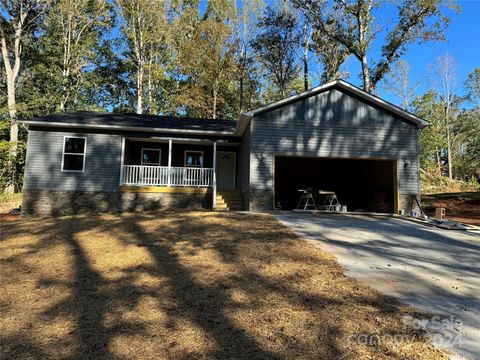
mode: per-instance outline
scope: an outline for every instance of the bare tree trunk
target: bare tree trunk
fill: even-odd
[[[143,64],[139,61],[137,72],[137,85],[136,89],[137,93],[137,109],[136,113],[138,114],[142,114],[143,112],[143,71],[144,73]]]
[[[240,60],[240,100],[239,109],[239,111],[241,115],[243,111],[244,101],[244,77],[245,75],[246,57],[245,45],[242,41]]]
[[[441,163],[440,152],[438,148],[436,150],[436,167],[435,174],[439,176],[441,176]]]
[[[302,57],[303,65],[304,85],[304,89],[306,92],[309,88],[309,71],[308,66],[309,56],[308,56],[311,33],[311,32],[308,31],[308,26],[306,21],[303,26],[303,58]]]
[[[366,55],[362,55],[361,60],[362,69],[362,73],[364,85],[364,91],[369,92],[371,91],[371,87],[370,83],[369,72],[368,66],[367,59]]]
[[[7,185],[5,189],[5,193],[9,194],[13,194],[15,191],[15,186],[17,178],[16,169],[16,163],[18,147],[18,116],[16,108],[15,89],[14,83],[15,81],[12,76],[7,76],[7,102],[9,111],[9,115],[11,120],[10,129],[10,152],[11,160],[13,163],[11,169],[11,176]]]
[[[240,96],[239,113],[242,114],[243,112],[244,94],[243,96],[244,88],[244,78],[243,71],[242,69],[242,73],[240,77]]]
[[[218,86],[218,80],[216,80],[214,81],[213,90],[213,113],[212,118],[215,119],[216,119],[217,105]]]
[[[447,106],[446,115],[446,125],[447,145],[447,152],[448,172],[448,176],[449,180],[453,180],[452,167],[451,147],[450,131],[449,124],[449,109]]]
[[[361,8],[363,1],[358,3],[358,8],[356,14],[357,23],[358,31],[358,41],[360,50],[357,56],[361,63],[362,70],[362,74],[364,85],[364,91],[369,92],[371,91],[370,77],[367,58],[366,49],[367,48],[366,41],[367,43],[366,35],[368,32],[368,22],[366,25],[363,23],[364,17],[364,13]],[[367,13],[369,13],[371,8],[371,2],[370,0]]]
[[[309,88],[309,83],[308,66],[308,59],[305,59],[303,60],[304,64],[304,89],[306,92]]]
[[[151,114],[152,112],[153,97],[152,78],[153,55],[150,55],[149,60],[148,72],[147,79],[147,86],[148,100],[147,113]]]
[[[0,36],[2,57],[4,65],[7,83],[7,104],[11,123],[10,128],[10,155],[13,162],[11,169],[9,182],[4,193],[11,194],[15,193],[15,188],[17,176],[16,171],[16,161],[18,149],[18,117],[16,105],[15,86],[16,80],[20,69],[21,61],[21,43],[23,27],[27,14],[28,13],[21,10],[18,21],[14,26],[15,32],[13,54],[14,52],[14,63],[12,68],[8,52],[6,37],[1,26],[0,29]]]

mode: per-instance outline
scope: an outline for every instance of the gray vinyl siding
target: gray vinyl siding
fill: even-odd
[[[239,181],[239,187],[242,192],[247,191],[249,188],[250,166],[251,137],[250,124],[246,129],[243,137],[239,152],[239,172],[240,176]]]
[[[121,135],[99,134],[53,131],[41,131],[29,130],[24,183],[24,190],[82,191],[92,191],[114,192],[118,191],[121,155]],[[87,138],[85,165],[84,172],[61,172],[64,136],[78,136]]]
[[[334,89],[255,116],[251,121],[250,189],[269,190],[273,189],[273,169],[274,155],[316,156],[321,157],[380,159],[398,159],[398,185],[400,194],[419,194],[418,170],[418,129],[416,125],[407,122],[384,110],[377,108],[341,91]],[[410,166],[403,166],[408,159]]]

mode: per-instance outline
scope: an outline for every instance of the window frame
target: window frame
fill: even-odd
[[[204,168],[204,151],[194,150],[185,150],[184,153],[184,167],[187,168]],[[201,165],[192,165],[188,166],[187,163],[187,153],[200,153],[201,155]]]
[[[143,166],[161,166],[161,150],[163,149],[155,148],[143,148],[142,146],[141,151],[141,160],[140,165]],[[143,158],[144,160],[143,153],[144,155],[144,150],[147,150],[158,151],[159,155],[159,161],[158,165],[148,164],[144,164]]]
[[[68,136],[64,136],[63,143],[62,155],[61,166],[61,172],[68,172],[81,173],[85,172],[85,164],[87,149],[87,138],[88,137],[84,136],[66,135]],[[69,170],[64,169],[64,163],[65,155],[83,155],[82,170]],[[67,153],[65,152],[66,140],[67,138],[80,139],[84,139],[84,149],[83,153]]]

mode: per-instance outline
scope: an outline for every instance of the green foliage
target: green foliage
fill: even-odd
[[[408,47],[415,43],[420,42],[444,40],[444,31],[451,20],[445,15],[445,9],[452,8],[458,10],[456,2],[452,0],[411,0],[395,2],[396,12],[395,16],[388,20],[383,19],[376,19],[375,14],[382,9],[386,10],[392,4],[386,1],[378,0],[328,0],[324,1],[310,0],[292,0],[293,4],[305,14],[313,23],[314,27],[332,42],[342,46],[359,61],[362,67],[362,74],[364,82],[364,89],[369,92],[375,90],[376,86],[390,70],[391,65],[407,52]],[[373,41],[383,40],[380,56],[370,56],[370,51]],[[392,24],[389,31],[383,33],[384,36],[380,37],[381,32],[377,29],[383,29],[388,21]]]
[[[445,165],[446,159],[446,140],[443,123],[444,110],[437,93],[431,90],[425,94],[416,98],[412,105],[417,116],[429,121],[430,125],[421,131],[420,136],[420,164],[421,168],[435,175],[440,176]]]
[[[17,144],[17,156],[13,158],[11,149],[14,143],[4,140],[0,140],[0,191],[2,194],[13,177],[15,180],[14,187],[15,191],[20,191],[23,183],[23,177],[25,161],[26,142],[20,140]],[[16,176],[12,177],[12,173],[16,173]]]
[[[469,74],[466,81],[465,82],[465,87],[467,91],[467,95],[469,100],[475,103],[480,103],[480,67],[477,67],[476,69]]]
[[[297,30],[297,24],[295,16],[291,13],[284,9],[277,10],[268,6],[263,16],[259,21],[260,34],[254,40],[252,44],[260,62],[266,71],[267,78],[275,90],[271,101],[280,99],[285,97],[291,93],[293,83],[298,75],[298,68],[295,51],[300,44],[300,35]]]
[[[453,164],[455,172],[458,178],[470,179],[476,175],[480,178],[480,107],[468,110],[463,110],[459,115],[452,130],[456,140],[455,145]]]

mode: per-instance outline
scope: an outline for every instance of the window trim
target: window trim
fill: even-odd
[[[184,153],[184,167],[193,168],[203,168],[204,166],[204,151],[192,150],[185,150]],[[190,153],[200,153],[202,157],[201,156],[202,162],[201,160],[201,165],[198,166],[196,165],[187,166],[187,161],[186,163],[187,157],[187,152]]]
[[[64,136],[62,153],[61,168],[61,172],[68,172],[81,173],[85,172],[85,164],[87,149],[87,137],[85,136],[74,136],[66,135],[68,136]],[[82,155],[83,157],[82,170],[65,170],[64,167],[64,159],[65,155]],[[66,140],[67,138],[80,139],[84,139],[84,149],[83,153],[67,153],[65,152]]]
[[[142,146],[141,151],[141,166],[161,166],[161,150],[163,149],[155,148],[143,148]],[[144,154],[144,150],[147,150],[158,151],[159,155],[159,161],[158,165],[149,164],[145,165],[143,159],[144,159],[143,154]]]

